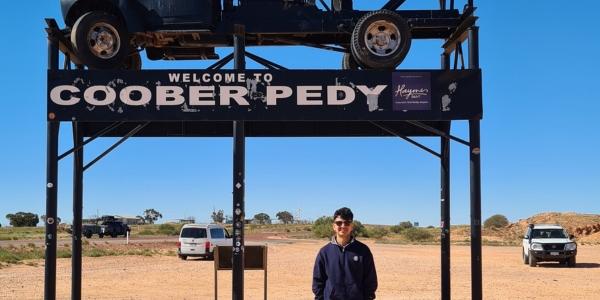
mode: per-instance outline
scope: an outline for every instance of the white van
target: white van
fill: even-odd
[[[182,227],[177,245],[179,258],[184,260],[188,257],[202,257],[212,259],[215,246],[232,246],[232,239],[228,232],[223,226],[216,224],[187,224]]]

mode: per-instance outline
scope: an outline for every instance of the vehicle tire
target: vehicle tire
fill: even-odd
[[[116,238],[118,236],[117,233],[113,232],[111,234],[110,232],[110,236],[113,238]]]
[[[106,12],[100,11],[92,11],[81,16],[75,23],[71,31],[71,40],[75,53],[80,60],[91,69],[117,69],[124,64],[124,62],[129,53],[129,42],[128,33],[122,21],[116,16]]]
[[[186,260],[187,258],[187,256],[185,255],[178,255],[178,257],[182,260]]]
[[[85,233],[84,236],[89,239],[90,238],[92,237],[92,234],[90,233]]]
[[[104,236],[103,232],[102,234],[101,232],[99,235],[99,238],[103,238]]]
[[[351,50],[354,57],[360,66],[367,68],[378,69],[395,69],[403,60],[406,56],[411,46],[411,35],[408,23],[399,15],[393,11],[385,10],[380,10],[365,14],[357,23],[353,31],[351,39]]]
[[[525,249],[523,249],[523,255],[522,253],[523,258],[523,262],[524,264],[528,264],[529,262],[529,258],[526,254]]]
[[[537,264],[537,260],[535,256],[533,255],[528,255],[529,259],[529,266],[531,267],[535,267]]]
[[[357,70],[362,68],[360,66],[351,53],[344,53],[343,57],[342,58],[342,69],[345,70]]]
[[[567,265],[572,268],[575,267],[576,267],[576,257],[574,256],[572,257],[570,257],[567,262]]]

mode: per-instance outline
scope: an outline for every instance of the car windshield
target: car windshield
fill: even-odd
[[[220,228],[210,228],[211,238],[216,239],[221,239],[225,238],[224,230]]]
[[[560,229],[534,229],[532,232],[532,238],[536,239],[551,238],[567,238],[566,234],[565,234],[564,230]]]
[[[191,228],[184,228],[181,233],[181,237],[184,238],[206,238],[206,229],[204,228],[195,228],[189,227]]]

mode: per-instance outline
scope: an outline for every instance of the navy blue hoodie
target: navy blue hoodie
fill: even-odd
[[[364,244],[356,240],[352,239],[350,243],[344,247],[337,244],[334,237],[331,242],[321,248],[317,256],[314,267],[312,288],[315,295],[315,299],[322,300],[366,300],[375,299],[375,292],[377,288],[377,277],[373,257],[368,247]]]

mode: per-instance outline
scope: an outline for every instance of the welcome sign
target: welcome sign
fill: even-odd
[[[480,118],[482,110],[481,75],[480,70],[440,71],[372,71],[307,70],[289,71],[249,70],[239,72],[230,70],[201,70],[93,71],[58,70],[48,72],[48,119],[63,121],[158,121],[195,120],[275,120],[279,121],[324,120],[444,120]]]

